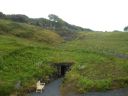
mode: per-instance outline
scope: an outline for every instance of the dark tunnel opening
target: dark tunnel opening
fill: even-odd
[[[68,70],[68,68],[67,67],[63,65],[62,67],[61,65],[61,77],[65,76],[65,75]]]
[[[55,68],[56,66],[57,72],[56,74],[58,78],[63,77],[65,76],[66,72],[67,72],[71,69],[71,65],[75,63],[72,62],[62,62],[58,63],[54,63]]]

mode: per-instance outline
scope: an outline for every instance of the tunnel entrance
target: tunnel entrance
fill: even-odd
[[[67,66],[62,65],[61,68],[61,76],[64,76],[65,74],[68,70]]]
[[[54,63],[55,68],[56,66],[57,72],[56,74],[58,78],[60,77],[64,77],[67,71],[69,71],[71,69],[71,65],[75,63],[72,62],[62,62],[58,63]]]

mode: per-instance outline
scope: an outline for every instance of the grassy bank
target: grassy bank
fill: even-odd
[[[61,43],[63,40],[59,35],[54,32],[50,30],[43,29],[39,27],[30,25],[23,23],[19,23],[6,20],[0,20],[0,96],[7,96],[12,93],[15,92],[16,92],[16,90],[24,91],[28,90],[25,88],[31,89],[36,86],[35,85],[36,83],[39,78],[43,78],[44,80],[47,76],[51,76],[55,71],[55,70],[50,64],[48,61],[47,55],[52,52],[53,48],[52,47]],[[19,84],[21,85],[17,90],[17,87],[16,87],[18,82],[22,82]],[[32,88],[28,88],[31,87],[33,87]],[[21,92],[24,93],[26,92]]]
[[[62,46],[60,46],[67,50],[65,51],[69,51],[75,54],[73,55],[76,56],[76,63],[73,67],[72,65],[72,70],[67,74],[64,80],[64,84],[62,86],[62,94],[65,96],[67,96],[68,92],[84,93],[90,91],[101,91],[118,88],[123,87],[128,87],[128,66],[127,53],[128,53],[127,49],[128,45],[127,46],[128,40],[127,38],[128,34],[128,33],[114,32],[115,33],[81,33],[76,40],[69,42],[68,42]]]
[[[14,22],[6,20],[0,20],[0,86],[0,96],[7,96],[12,93],[17,91],[24,93],[26,90],[35,88],[36,81],[40,78],[43,78],[44,82],[47,78],[46,77],[52,78],[53,74],[57,71],[52,67],[52,63],[61,62],[73,62],[75,63],[72,67],[70,71],[66,74],[62,88],[62,92],[64,96],[65,96],[71,91],[80,93],[84,93],[88,91],[98,91],[123,87],[128,87],[128,62],[127,58],[128,52],[127,50],[128,46],[128,33],[117,32],[109,33],[94,33],[96,32],[90,33],[86,32],[86,33],[82,32],[78,33],[78,37],[71,41],[62,42],[64,41],[59,35],[54,32],[50,30],[43,29],[39,27],[21,23]],[[16,85],[20,80],[21,86],[17,89]]]

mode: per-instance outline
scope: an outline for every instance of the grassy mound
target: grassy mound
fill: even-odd
[[[64,96],[67,96],[67,93],[73,92],[84,93],[88,91],[97,91],[113,89],[123,87],[128,87],[128,66],[127,53],[128,53],[127,49],[128,45],[127,46],[128,40],[128,33],[120,33],[122,32],[116,33],[81,33],[76,40],[69,42],[65,43],[62,47],[67,51],[73,52],[77,62],[76,63],[72,68],[70,72],[66,75],[64,84],[62,86],[62,92]]]
[[[17,90],[16,86],[17,82],[21,82],[22,87],[20,87],[20,90],[23,90],[29,87],[34,85],[32,84],[36,84],[36,80],[39,78],[45,78],[45,77],[53,74],[54,73],[54,69],[49,65],[45,62],[43,62],[43,60],[46,61],[47,59],[45,52],[47,53],[47,50],[51,50],[49,48],[50,46],[46,44],[40,43],[42,44],[39,44],[36,42],[29,41],[25,39],[21,39],[13,36],[6,36],[0,35],[0,72],[0,95],[3,96],[7,96],[11,93]],[[38,47],[39,46],[41,47]]]
[[[16,85],[18,81],[19,82],[20,81],[22,86],[19,90],[25,90],[25,88],[27,88],[31,86],[36,86],[34,85],[38,78],[44,78],[53,74],[55,70],[53,67],[51,67],[47,61],[47,56],[53,45],[55,46],[63,42],[63,40],[59,35],[52,31],[48,30],[35,26],[29,25],[24,23],[20,23],[14,22],[7,20],[0,20],[0,86],[0,96],[7,96],[11,93],[16,91],[17,90]]]
[[[12,93],[17,91],[23,93],[25,93],[29,89],[33,89],[36,83],[37,79],[42,78],[46,81],[46,77],[52,78],[53,74],[57,71],[52,67],[52,63],[57,62],[73,62],[75,63],[72,67],[70,71],[66,74],[62,88],[62,93],[67,93],[72,91],[75,92],[84,93],[88,91],[93,91],[111,89],[128,86],[128,62],[127,58],[128,52],[127,50],[128,46],[128,33],[115,32],[113,33],[86,33],[82,32],[77,34],[79,34],[75,40],[64,42],[66,43],[60,43],[64,41],[59,35],[54,32],[34,26],[22,23],[18,23],[6,20],[0,20],[0,86],[0,96],[7,96]],[[20,88],[15,87],[20,80],[21,84]],[[65,96],[68,94],[64,94]]]

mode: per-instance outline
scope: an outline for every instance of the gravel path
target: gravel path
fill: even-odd
[[[59,79],[57,80],[56,80],[47,85],[46,84],[45,90],[41,93],[35,93],[35,92],[30,94],[30,96],[61,96],[60,93],[60,86],[62,81],[63,80]],[[112,90],[112,91],[98,92],[89,92],[85,94],[80,95],[79,93],[79,95],[73,94],[72,93],[69,95],[67,96],[128,96],[128,88],[121,88],[123,89]]]
[[[59,80],[56,80],[51,83],[47,85],[46,84],[45,90],[41,93],[33,93],[29,95],[32,96],[60,96],[60,85],[62,80],[61,79],[57,79]]]

